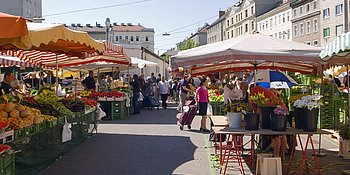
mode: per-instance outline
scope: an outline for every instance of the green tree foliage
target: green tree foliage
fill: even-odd
[[[170,55],[167,53],[162,54],[161,56],[164,60],[164,61],[169,63],[170,59]]]
[[[185,50],[197,47],[199,46],[199,44],[195,42],[190,39],[188,39],[184,40],[184,41],[180,43],[179,48],[180,51]]]

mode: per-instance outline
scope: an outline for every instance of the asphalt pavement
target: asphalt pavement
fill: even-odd
[[[131,116],[124,120],[110,121],[102,121],[98,127],[98,134],[89,139],[54,163],[39,174],[44,175],[59,175],[63,174],[68,175],[72,174],[76,175],[82,174],[86,175],[105,174],[141,175],[153,174],[151,175],[179,174],[204,175],[211,174],[206,143],[207,134],[198,131],[199,129],[200,117],[195,117],[192,126],[192,131],[186,128],[182,132],[177,125],[176,110],[175,103],[167,109],[161,109],[157,111],[142,110],[140,114]]]

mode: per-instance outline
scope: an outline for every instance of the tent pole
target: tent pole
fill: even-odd
[[[255,87],[257,83],[256,80],[257,76],[256,78],[257,70],[257,63],[252,64],[254,65],[254,85]]]
[[[319,95],[323,95],[322,94],[324,88],[324,84],[323,75],[324,67],[325,66],[321,65],[321,87],[319,93]],[[325,154],[321,154],[321,140],[322,136],[323,135],[319,134],[319,142],[318,155],[321,156],[319,155],[323,155]],[[320,125],[320,129],[322,129],[322,116],[320,115],[319,119]],[[333,93],[332,95],[334,95]]]
[[[57,95],[58,93],[58,70],[59,72],[58,67],[58,59],[56,54],[56,84],[55,82],[56,90]]]

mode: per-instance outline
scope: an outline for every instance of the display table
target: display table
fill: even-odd
[[[101,109],[106,113],[108,119],[109,118],[112,120],[117,120],[126,118],[129,114],[129,111],[127,107],[126,106],[126,98],[99,98],[98,100],[100,104]]]
[[[301,147],[302,158],[301,163],[299,169],[299,174],[302,174],[305,165],[308,171],[312,170],[308,166],[307,162],[309,159],[306,154],[308,147],[311,146],[313,154],[313,159],[315,162],[318,174],[321,174],[320,169],[313,142],[311,137],[315,134],[332,134],[324,130],[319,129],[315,132],[306,132],[300,129],[292,128],[287,128],[287,130],[282,132],[273,131],[269,129],[261,129],[254,131],[247,130],[243,129],[235,129],[224,126],[226,125],[226,120],[224,116],[212,116],[211,119],[214,125],[213,130],[216,134],[219,134],[220,140],[220,166],[221,164],[220,173],[223,169],[225,175],[226,171],[228,162],[230,158],[230,155],[232,151],[237,155],[233,158],[238,160],[238,165],[239,163],[240,170],[244,172],[242,161],[239,151],[239,146],[237,140],[238,137],[244,135],[250,135],[251,148],[250,153],[250,159],[252,166],[254,159],[254,150],[255,136],[256,134],[263,135],[292,135],[294,136],[291,154],[289,160],[287,171],[288,175],[290,168],[294,150],[297,141]],[[222,134],[228,134],[227,145],[224,150],[222,144]],[[307,140],[303,142],[300,135],[307,135]],[[228,144],[231,142],[233,144]],[[224,152],[223,156],[223,150]]]

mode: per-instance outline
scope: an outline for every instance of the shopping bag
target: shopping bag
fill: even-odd
[[[212,104],[211,106],[208,102],[207,111],[207,116],[212,116],[213,114]]]
[[[71,140],[72,136],[72,132],[70,128],[70,125],[67,121],[66,116],[65,119],[65,124],[63,125],[62,134],[62,141],[63,143]]]
[[[98,116],[99,114],[98,119],[99,120],[100,120],[104,117],[106,116],[106,112],[105,112],[101,109],[99,103],[97,107],[98,111]]]

